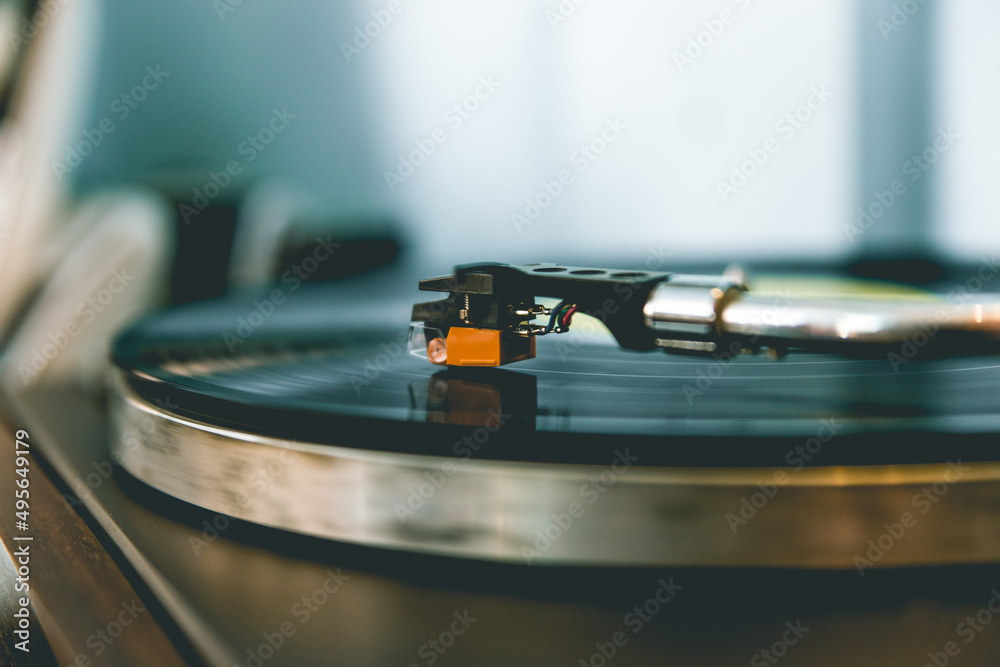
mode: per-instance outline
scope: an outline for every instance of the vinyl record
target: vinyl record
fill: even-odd
[[[406,352],[407,301],[379,304],[311,288],[279,304],[262,294],[182,307],[153,316],[126,333],[115,346],[115,448],[128,472],[165,493],[227,515],[321,537],[399,549],[531,563],[740,564],[851,567],[867,541],[905,513],[923,509],[913,498],[926,487],[946,490],[905,545],[886,553],[886,561],[897,564],[992,560],[1000,556],[1000,534],[990,513],[1000,506],[995,449],[1000,426],[1000,358],[986,357],[922,360],[917,355],[856,359],[827,355],[749,356],[730,359],[630,352],[619,349],[596,324],[539,341],[537,358],[499,369],[443,369]],[[950,519],[963,512],[963,529]]]

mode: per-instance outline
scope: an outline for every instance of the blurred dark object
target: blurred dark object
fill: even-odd
[[[228,287],[233,288],[256,288],[280,282],[291,284],[299,281],[320,282],[350,277],[392,264],[398,257],[404,244],[400,226],[388,216],[371,213],[348,216],[331,212],[330,208],[299,186],[279,181],[265,181],[252,188],[240,202],[228,263]]]
[[[333,221],[319,221],[294,225],[288,230],[275,271],[275,277],[282,276],[298,267],[306,268],[310,259],[322,254],[333,245],[331,261],[318,261],[316,269],[309,274],[309,281],[331,280],[357,275],[394,262],[401,251],[401,243],[391,224],[381,220],[369,220],[338,224]]]
[[[893,0],[858,3],[859,19],[858,124],[860,146],[857,174],[858,189],[854,223],[864,230],[850,264],[849,273],[860,277],[925,285],[939,280],[943,272],[933,239],[933,213],[931,204],[938,179],[936,174],[918,173],[915,179],[900,167],[932,146],[937,133],[933,118],[935,78],[935,3],[931,2],[924,10],[907,19],[907,29],[887,40],[882,32],[870,28],[898,8]],[[893,182],[904,185],[901,195],[890,192]]]
[[[40,5],[38,0],[0,0],[0,31],[6,33],[5,53],[0,54],[0,119],[6,117],[11,105],[18,82],[22,75],[30,41],[37,31],[33,24]]]
[[[284,190],[279,193],[270,188],[266,195],[253,191],[239,202],[207,206],[186,221],[182,214],[177,218],[178,249],[170,286],[172,305],[220,297],[230,288],[256,287],[283,282],[324,282],[353,276],[394,263],[404,246],[397,225],[385,218],[333,218],[312,207],[312,202]]]
[[[188,224],[181,217],[177,218],[177,242],[176,259],[170,281],[170,303],[178,304],[214,298],[222,295],[226,290],[229,259],[236,227],[237,211],[234,205],[207,206]]]
[[[915,256],[904,256],[860,259],[848,265],[848,273],[854,276],[869,279],[895,281],[915,285],[929,285],[942,279],[944,272],[942,264],[929,256]]]

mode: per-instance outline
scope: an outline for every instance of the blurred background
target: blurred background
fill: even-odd
[[[244,160],[237,146],[268,123],[273,108],[288,108],[297,118],[221,196],[232,202],[263,176],[281,176],[319,198],[333,216],[357,220],[375,216],[397,220],[419,253],[442,265],[488,254],[519,259],[547,252],[628,255],[662,243],[687,256],[831,258],[849,254],[853,246],[841,227],[854,220],[854,210],[897,177],[905,160],[931,146],[938,128],[951,127],[963,137],[927,175],[925,211],[908,208],[908,214],[926,218],[932,244],[949,256],[971,256],[1000,241],[990,189],[1000,134],[991,112],[997,107],[1000,7],[981,2],[909,3],[919,9],[898,27],[897,2],[669,2],[399,2],[400,10],[379,33],[370,24],[388,5],[382,0],[254,6],[195,3],[184,8],[119,0],[73,0],[93,6],[94,51],[82,72],[86,95],[69,123],[71,137],[116,114],[110,106],[142,78],[147,66],[161,67],[171,75],[72,176],[73,186],[82,194],[114,184],[154,185],[182,199],[231,159]],[[598,135],[609,117],[628,125],[619,139],[521,235],[509,219],[562,170],[579,171],[571,155]],[[770,136],[781,149],[725,202],[716,185]],[[438,126],[449,136],[414,174],[392,188],[384,177]],[[829,98],[792,135],[774,126],[806,102],[814,86],[829,90]],[[481,76],[499,83],[458,126],[444,114],[475,93]],[[377,34],[360,40],[357,27]]]

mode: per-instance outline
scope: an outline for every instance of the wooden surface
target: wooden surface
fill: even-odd
[[[137,665],[160,667],[183,665],[184,661],[152,614],[147,600],[136,591],[83,519],[66,501],[34,455],[30,457],[30,514],[28,531],[15,530],[14,503],[15,494],[14,445],[16,428],[0,419],[0,442],[8,451],[2,454],[4,463],[0,468],[0,499],[10,506],[0,509],[0,534],[7,552],[0,555],[7,563],[1,563],[0,626],[9,626],[16,602],[13,588],[10,553],[20,544],[30,544],[30,596],[34,613],[31,622],[31,653],[27,661],[13,664],[94,666],[103,665]],[[31,542],[13,542],[13,535],[31,535]],[[32,434],[28,441],[33,452],[38,443]],[[10,653],[24,661],[23,651],[14,650]],[[4,647],[0,649],[3,664],[8,664]]]

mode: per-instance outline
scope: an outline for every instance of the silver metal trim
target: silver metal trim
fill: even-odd
[[[760,501],[777,471],[757,468],[704,469],[624,466],[627,444],[603,466],[518,463],[407,455],[284,440],[218,427],[184,418],[142,400],[130,390],[119,369],[112,398],[112,451],[128,472],[153,487],[194,505],[268,526],[341,541],[395,549],[488,560],[540,564],[774,566],[849,569],[866,556],[867,540],[877,541],[907,511],[916,516],[918,524],[881,553],[878,566],[1000,561],[1000,462],[973,463],[922,516],[913,503],[918,493],[948,479],[948,464],[783,469],[788,479],[734,534],[726,515],[740,512],[743,501]],[[424,501],[401,521],[397,508],[406,506],[411,489]],[[585,493],[603,475],[606,482],[601,493]],[[564,528],[574,503],[581,509]]]
[[[1000,296],[990,295],[956,304],[938,300],[902,301],[857,298],[821,299],[792,298],[749,292],[736,273],[717,276],[674,274],[653,288],[643,307],[644,323],[652,331],[663,336],[655,343],[662,348],[689,351],[715,351],[678,343],[715,341],[723,334],[738,337],[744,341],[765,338],[777,343],[800,347],[831,343],[871,344],[902,343],[917,336],[924,344],[941,330],[1000,339]]]
[[[932,336],[940,330],[986,333],[1000,338],[1000,300],[985,300],[975,303],[953,304],[942,302],[901,302],[881,300],[851,300],[809,301],[801,299],[782,299],[749,293],[732,300],[722,312],[722,329],[727,333],[746,336],[763,336],[784,339],[791,342],[836,341],[867,343],[895,343],[917,335]]]
[[[680,341],[689,340],[689,336],[703,337],[719,330],[720,316],[727,302],[746,289],[745,285],[726,276],[671,274],[668,279],[655,286],[644,304],[643,313],[645,325],[653,331],[667,334],[668,342],[671,333]]]

